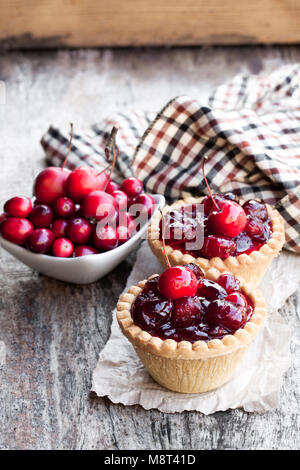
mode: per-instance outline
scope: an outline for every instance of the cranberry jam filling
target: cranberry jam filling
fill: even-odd
[[[153,336],[159,337],[163,340],[172,339],[179,342],[185,340],[193,343],[199,340],[208,341],[214,339],[220,339],[229,334],[233,334],[237,329],[242,328],[251,317],[253,312],[253,306],[250,299],[241,291],[239,282],[232,274],[222,274],[216,282],[205,278],[203,273],[197,265],[192,263],[184,266],[169,268],[161,275],[148,280],[143,290],[138,296],[131,308],[131,312],[134,323]]]
[[[241,254],[249,254],[253,251],[258,250],[269,240],[272,234],[271,225],[266,205],[262,202],[254,200],[249,200],[240,205],[232,193],[216,194],[212,198],[208,195],[202,200],[203,212],[196,210],[196,205],[183,206],[177,210],[173,210],[165,215],[165,240],[167,244],[184,253],[188,253],[195,257],[203,257],[209,259],[215,257],[225,259],[231,256],[237,256]],[[204,236],[202,249],[186,250],[186,244],[196,240],[196,230],[200,228]],[[160,227],[160,239],[162,239],[162,221]]]

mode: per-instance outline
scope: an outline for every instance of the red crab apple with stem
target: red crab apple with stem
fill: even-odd
[[[111,136],[110,142],[106,148],[107,155],[110,148],[113,155],[113,158],[109,176],[106,184],[103,190],[91,191],[84,199],[82,205],[82,211],[85,217],[92,220],[97,221],[101,221],[105,218],[106,223],[112,222],[116,220],[118,215],[117,210],[118,206],[116,201],[113,196],[105,192],[108,183],[116,162],[117,157],[115,139],[117,128],[114,127],[112,131]]]
[[[166,251],[164,236],[164,217],[161,211],[162,219],[162,236],[163,250],[165,258],[168,268],[160,275],[158,283],[159,290],[162,295],[168,298],[173,299],[178,299],[183,297],[192,296],[196,294],[198,286],[198,282],[196,277],[194,273],[188,268],[184,266],[177,266],[171,267]]]
[[[107,183],[109,178],[104,169],[100,174],[96,169],[86,166],[87,167],[82,166],[77,168],[73,170],[68,179],[67,184],[67,194],[73,201],[77,203],[81,203],[85,197],[91,192],[97,190],[103,190]]]
[[[111,189],[110,178],[116,162],[117,156],[116,152],[114,152],[115,148],[114,142],[118,127],[114,125],[108,143],[105,148],[106,159],[109,160],[111,152],[111,148],[113,147],[113,158],[112,163],[110,166],[110,171],[109,175],[105,172],[109,167],[106,168],[100,172],[93,168],[89,167],[80,167],[74,170],[69,176],[67,184],[67,194],[77,203],[81,203],[88,194],[94,191],[106,191],[109,184]]]
[[[246,214],[243,208],[233,200],[225,199],[219,199],[216,201],[213,196],[206,177],[204,167],[207,157],[203,158],[202,168],[203,176],[211,199],[215,208],[212,208],[208,216],[208,227],[213,234],[227,236],[231,238],[235,237],[241,233],[245,227],[247,222]]]
[[[67,182],[68,178],[71,173],[70,170],[65,169],[66,163],[71,150],[73,134],[73,122],[69,125],[71,126],[70,139],[68,151],[62,166],[61,168],[57,167],[49,167],[43,170],[39,173],[35,179],[33,192],[37,199],[40,204],[52,205],[58,198],[63,197],[67,195]]]

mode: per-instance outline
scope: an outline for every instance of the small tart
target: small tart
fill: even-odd
[[[244,279],[248,283],[257,286],[274,258],[280,253],[285,240],[284,223],[283,219],[277,210],[273,209],[270,205],[266,204],[271,226],[272,232],[270,239],[262,245],[260,249],[253,251],[249,254],[244,253],[237,256],[230,256],[225,259],[215,257],[208,259],[201,257],[194,257],[190,254],[185,254],[169,245],[166,245],[166,253],[172,266],[193,263],[197,264],[205,273],[211,268],[215,268],[221,272],[230,272],[240,279]],[[153,218],[148,228],[148,243],[153,253],[158,259],[163,267],[167,267],[163,251],[163,244],[159,237],[160,233],[159,227],[161,218],[159,211]],[[173,209],[178,209],[183,206],[202,202],[203,198],[188,197],[182,200],[177,201],[171,205],[164,208],[164,214]]]
[[[251,301],[253,306],[253,314],[243,327],[237,330],[232,334],[225,335],[222,339],[214,339],[207,342],[202,340],[194,342],[184,341],[178,342],[172,339],[163,340],[143,330],[134,323],[131,312],[132,305],[137,297],[142,291],[147,281],[143,280],[136,286],[132,286],[126,293],[121,296],[117,305],[117,319],[123,333],[132,344],[137,354],[153,379],[163,386],[173,391],[184,393],[200,393],[218,388],[229,380],[264,322],[266,314],[266,308],[264,300],[259,290],[249,287],[242,282],[241,288]],[[217,269],[212,268],[207,271],[205,277],[216,282],[221,274]]]

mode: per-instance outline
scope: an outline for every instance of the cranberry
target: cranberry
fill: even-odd
[[[41,204],[34,207],[30,215],[30,219],[34,226],[38,228],[45,228],[49,227],[54,217],[53,210],[47,205],[43,205]]]
[[[119,215],[119,219],[118,222],[120,227],[122,226],[128,229],[131,237],[136,230],[136,225],[135,221],[133,217],[130,213],[124,211],[120,211]]]
[[[208,336],[208,339],[220,339],[224,337],[224,336],[228,334],[228,331],[222,326],[213,326],[209,325],[205,324],[207,325],[203,325],[202,330],[206,332]]]
[[[120,210],[126,210],[128,205],[128,199],[127,194],[120,190],[116,190],[111,193],[111,196],[115,199],[116,203]]]
[[[102,191],[93,191],[88,194],[84,199],[82,206],[82,210],[85,217],[89,219],[91,218],[99,221],[106,218],[107,223],[116,220],[117,216],[117,206],[116,202],[112,196]]]
[[[181,212],[175,210],[169,212],[164,216],[165,224],[164,236],[166,240],[173,245],[182,242],[184,238],[184,233],[185,227],[190,223],[183,220],[183,216]],[[160,221],[160,237],[162,240],[162,218]]]
[[[188,206],[184,206],[178,211],[172,211],[168,213],[165,217],[165,221],[168,228],[169,234],[166,229],[164,232],[167,240],[172,243],[173,246],[186,241],[190,241],[195,240],[200,229],[204,228],[204,218],[202,213],[199,209],[199,205],[190,205]],[[162,238],[162,219],[160,222],[160,233]]]
[[[71,171],[55,167],[48,167],[37,175],[34,184],[34,194],[39,202],[40,203],[49,205],[53,204],[55,200],[66,195],[66,190],[67,180]]]
[[[124,243],[130,239],[130,232],[128,228],[124,226],[118,226],[116,230],[117,238],[119,240],[119,244],[123,244]]]
[[[150,194],[145,194],[143,193],[133,199],[131,203],[137,206],[142,206],[139,208],[140,216],[145,216],[147,222],[148,218],[150,218],[153,213],[155,206],[155,202],[153,198]]]
[[[84,256],[88,255],[97,254],[99,253],[94,247],[86,245],[80,245],[75,248],[74,255],[76,257]]]
[[[268,213],[266,205],[263,202],[254,200],[248,200],[243,204],[243,208],[246,214],[247,215],[260,219],[265,222],[268,218]]]
[[[1,214],[0,215],[0,226],[2,222],[7,218],[7,214],[3,213]]]
[[[159,277],[158,275],[148,280],[143,290],[143,292],[150,293],[155,294],[153,295],[159,296],[159,290],[158,285]]]
[[[75,206],[75,212],[73,217],[82,217],[84,216],[82,210],[81,205],[77,204]]]
[[[199,323],[202,317],[202,305],[198,297],[194,296],[195,297],[186,297],[175,300],[174,304],[174,308],[171,321],[173,325],[177,328],[184,328],[189,327],[198,323]]]
[[[192,271],[187,268],[183,266],[175,266],[167,269],[160,275],[158,283],[159,283],[159,290],[162,295],[168,298],[175,299],[187,296],[193,296],[196,294],[198,286],[197,280],[195,275]]]
[[[138,179],[134,177],[132,177],[124,180],[121,185],[120,189],[126,193],[128,197],[133,198],[137,196],[142,193],[143,189],[143,183]]]
[[[34,228],[32,223],[28,220],[24,218],[10,217],[3,220],[0,226],[0,229],[2,237],[9,241],[18,245],[23,245],[28,236],[33,232]]]
[[[26,244],[27,248],[36,253],[45,254],[49,252],[52,244],[54,240],[54,236],[51,230],[50,230],[46,228],[39,228],[35,230],[27,237],[26,242]]]
[[[210,235],[206,237],[205,236],[203,246],[200,252],[201,256],[209,259],[215,257],[219,257],[225,259],[229,257],[234,255],[236,250],[236,245],[235,241],[213,235]]]
[[[70,220],[67,229],[67,233],[72,242],[79,245],[86,244],[89,240],[91,236],[92,231],[92,227],[88,220],[78,217]]]
[[[189,264],[185,264],[184,266],[193,272],[197,279],[198,280],[204,277],[204,273],[203,272],[200,268],[199,266],[194,263],[187,263]]]
[[[160,326],[164,323],[170,318],[173,307],[173,302],[169,300],[157,298],[147,298],[143,299],[138,297],[133,305],[132,313],[134,322],[143,329],[147,329],[156,328]]]
[[[218,284],[225,289],[228,294],[229,294],[240,289],[240,284],[239,280],[232,275],[233,274],[225,273],[220,276],[218,280]]]
[[[238,235],[235,239],[236,247],[236,255],[238,255],[245,252],[250,252],[254,247],[252,239],[243,231],[242,233]]]
[[[212,210],[208,217],[208,225],[211,232],[218,235],[222,235],[230,237],[234,237],[241,233],[245,227],[247,222],[247,218],[245,213],[242,207],[238,204],[233,201],[228,200],[218,201],[219,210]]]
[[[67,186],[67,193],[71,198],[74,202],[80,203],[90,192],[98,190],[103,190],[107,182],[108,178],[107,174],[104,172],[99,174],[94,168],[88,167],[79,167],[73,170],[68,179]]]
[[[232,303],[236,304],[242,307],[248,308],[248,302],[246,298],[242,293],[238,291],[239,292],[233,292],[226,296],[225,300]]]
[[[225,300],[213,300],[208,307],[207,311],[205,315],[205,319],[208,324],[214,326],[218,326],[220,325],[232,332],[243,326],[247,319],[247,313],[246,308],[236,304],[234,304]]]
[[[54,256],[58,257],[62,257],[64,258],[69,257],[72,255],[74,248],[73,244],[69,239],[65,238],[57,238],[53,243],[52,248],[52,252]]]
[[[54,202],[53,207],[55,214],[60,217],[65,218],[73,216],[75,213],[75,204],[70,198],[66,197],[61,197],[63,198],[59,198]]]
[[[4,208],[5,213],[10,216],[15,217],[27,218],[30,213],[32,209],[32,203],[30,199],[29,198],[20,196],[19,198],[18,196],[10,199],[5,203]]]
[[[270,237],[270,231],[268,225],[261,220],[257,218],[252,218],[248,219],[247,224],[245,228],[245,232],[254,240],[256,241],[263,242],[267,241]]]
[[[161,328],[163,335],[163,339],[169,339],[167,338],[173,339],[177,342],[186,340],[192,342],[200,341],[201,340],[206,341],[209,339],[208,335],[201,327],[197,325],[192,326],[184,329],[177,329],[172,326],[172,329],[168,328],[164,329],[163,327]]]
[[[118,184],[112,181],[110,181],[107,186],[106,189],[106,191],[107,193],[112,195],[112,193],[120,188]]]
[[[222,299],[226,297],[227,293],[225,289],[217,283],[211,280],[205,278],[199,280],[197,295],[204,298],[209,300]]]
[[[64,219],[55,219],[51,227],[51,229],[53,233],[55,239],[58,238],[65,237],[67,236],[67,232],[68,222]]]
[[[113,227],[106,225],[108,226],[97,228],[93,236],[93,242],[96,247],[97,248],[101,251],[108,251],[117,247],[118,243],[118,240],[116,231]]]

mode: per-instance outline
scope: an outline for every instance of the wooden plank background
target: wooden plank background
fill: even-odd
[[[296,43],[300,41],[300,2],[292,0],[186,0],[84,0],[0,0],[0,47],[8,49],[24,48],[59,47],[135,46],[154,45],[245,44]]]

